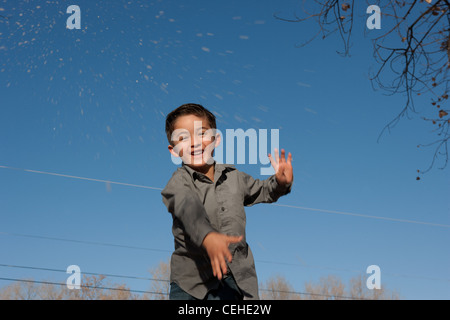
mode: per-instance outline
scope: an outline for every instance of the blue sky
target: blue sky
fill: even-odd
[[[247,239],[254,253],[259,280],[263,281],[276,274],[285,275],[296,291],[303,291],[304,283],[334,274],[346,281],[374,264],[381,268],[381,285],[407,299],[450,299],[449,211],[450,171],[434,168],[416,181],[417,170],[428,169],[434,150],[416,147],[435,140],[431,127],[414,113],[377,141],[382,128],[400,112],[405,100],[403,96],[385,96],[382,91],[374,91],[369,80],[369,71],[374,69],[371,40],[380,30],[365,31],[365,8],[360,7],[359,17],[355,23],[350,58],[343,58],[335,52],[343,47],[337,37],[315,41],[303,49],[296,46],[314,34],[316,25],[284,22],[273,18],[274,12],[289,18],[299,10],[298,1],[132,1],[80,1],[75,2],[55,1],[51,3],[0,1],[1,14],[10,18],[0,20],[0,195],[0,263],[47,268],[64,269],[73,264],[80,265],[81,271],[148,277],[148,269],[169,258],[172,250],[171,218],[161,200],[160,191],[177,167],[171,161],[164,130],[165,114],[185,102],[200,103],[216,114],[218,129],[280,129],[280,146],[293,154],[294,184],[292,193],[273,204],[261,204],[247,209]],[[66,280],[64,274],[0,267],[0,277]],[[66,7],[76,3],[81,9],[81,30],[66,30]],[[237,164],[237,168],[261,179],[259,165]],[[130,290],[149,290],[149,282],[129,280]],[[131,248],[52,240],[44,237],[123,245]],[[50,173],[133,184],[137,186],[124,185],[45,174]],[[423,97],[415,105],[426,110],[430,101]],[[10,169],[29,169],[47,173]],[[366,216],[390,218],[394,220],[371,218]]]

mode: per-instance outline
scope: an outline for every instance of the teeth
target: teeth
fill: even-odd
[[[195,155],[199,155],[203,153],[203,151],[198,151],[191,154]]]

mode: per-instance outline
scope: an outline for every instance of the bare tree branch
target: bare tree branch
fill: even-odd
[[[425,111],[416,109],[414,103],[416,96],[427,95],[431,97],[432,112],[435,116],[423,116],[422,119],[438,127],[435,131],[438,139],[432,143],[420,145],[425,147],[436,146],[430,167],[421,173],[429,171],[438,159],[444,158],[443,170],[448,164],[448,148],[450,119],[449,115],[450,111],[444,108],[444,104],[448,104],[450,57],[450,0],[380,0],[376,3],[382,8],[382,15],[391,19],[394,23],[381,35],[373,39],[373,56],[378,65],[376,72],[370,78],[373,88],[383,90],[387,95],[401,94],[405,96],[405,102],[397,116],[387,123],[378,137],[377,142],[386,131],[390,132],[403,117],[410,118],[409,113],[418,114]],[[277,19],[290,22],[304,22],[312,19],[317,22],[318,32],[303,45],[308,44],[321,33],[324,39],[337,32],[343,43],[344,49],[340,54],[348,57],[350,50],[350,44],[355,16],[355,1],[345,0],[325,0],[321,2],[316,0],[307,2],[313,4],[313,10],[303,10],[306,15],[303,19],[295,14],[295,19],[288,19],[275,15]]]

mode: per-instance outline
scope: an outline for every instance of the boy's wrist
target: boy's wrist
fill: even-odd
[[[276,194],[283,195],[289,194],[291,192],[293,181],[292,181],[289,183],[280,183],[276,177],[276,175],[274,175],[274,189]]]
[[[203,247],[204,249],[204,242],[207,236],[211,234],[212,233],[216,232],[216,230],[212,228],[212,226],[204,224],[204,225],[199,226],[195,239],[195,241],[191,235],[191,240],[194,240],[193,242],[199,247]]]
[[[283,182],[280,182],[276,176],[275,174],[275,180],[278,185],[279,186],[287,188],[291,186],[293,182],[292,180],[290,183]]]
[[[218,232],[212,231],[209,232],[205,235],[201,244],[202,247],[206,249],[207,249],[208,241],[207,241],[208,239],[206,238],[210,238],[210,236]]]

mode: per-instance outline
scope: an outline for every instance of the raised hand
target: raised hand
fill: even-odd
[[[275,147],[274,152],[275,160],[269,152],[268,156],[274,169],[277,182],[281,185],[285,185],[291,183],[292,183],[293,179],[292,156],[290,152],[286,161],[285,154],[285,150],[281,148],[281,157],[279,157],[278,151]]]

